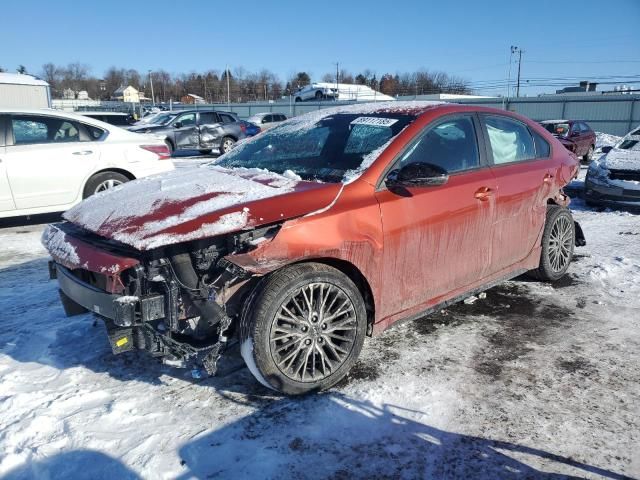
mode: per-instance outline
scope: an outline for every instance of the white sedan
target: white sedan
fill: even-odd
[[[97,120],[71,113],[52,110],[30,110],[0,109],[0,218],[64,211],[91,195],[134,179],[174,169],[167,146],[160,140],[127,131]]]

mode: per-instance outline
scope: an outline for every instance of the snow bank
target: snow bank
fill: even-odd
[[[620,141],[622,137],[601,132],[595,132],[596,136],[596,142],[595,147],[596,151],[601,151],[602,147],[609,146],[614,146]]]

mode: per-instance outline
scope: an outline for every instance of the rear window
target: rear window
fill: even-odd
[[[530,133],[532,133],[534,141],[536,154],[536,158],[546,158],[550,156],[550,146],[548,142],[540,135],[534,131]]]
[[[232,116],[227,114],[219,114],[220,117],[223,123],[227,124],[228,123],[233,123],[237,120]]]

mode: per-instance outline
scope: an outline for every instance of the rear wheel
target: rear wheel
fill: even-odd
[[[587,163],[591,162],[595,148],[594,145],[591,145],[588,150],[586,154],[583,157],[583,161]]]
[[[300,102],[302,101],[301,97],[296,97],[295,100],[295,102]]]
[[[175,148],[172,142],[167,140],[165,143],[166,144],[168,149],[169,149],[170,154],[172,157],[175,151]]]
[[[360,293],[351,280],[335,268],[323,264],[307,263],[284,268],[266,277],[247,303],[242,317],[240,329],[241,353],[252,374],[265,386],[286,394],[294,395],[330,388],[346,375],[357,359],[362,347],[366,331],[366,310]]]
[[[542,240],[542,249],[540,263],[538,268],[529,272],[534,278],[544,281],[555,281],[564,276],[568,269],[572,260],[575,243],[575,225],[570,211],[566,208],[554,205],[548,207],[545,225]]]
[[[96,193],[106,191],[129,181],[130,179],[121,173],[108,171],[96,174],[89,179],[86,184],[83,193],[83,199],[84,199]]]
[[[231,137],[228,137],[228,136],[223,138],[221,143],[220,150],[222,154],[226,153],[231,150],[236,142],[236,140]]]
[[[321,91],[317,91],[315,94],[315,99],[319,101],[320,100],[322,100],[324,96]]]

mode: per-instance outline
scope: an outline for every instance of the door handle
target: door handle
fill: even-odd
[[[85,150],[83,151],[79,151],[71,152],[75,155],[88,155],[94,153],[90,150]]]
[[[474,197],[479,200],[484,201],[488,200],[493,194],[493,191],[488,187],[481,187],[475,192]]]
[[[548,173],[543,177],[543,182],[548,183],[550,183],[554,177],[552,174]]]

